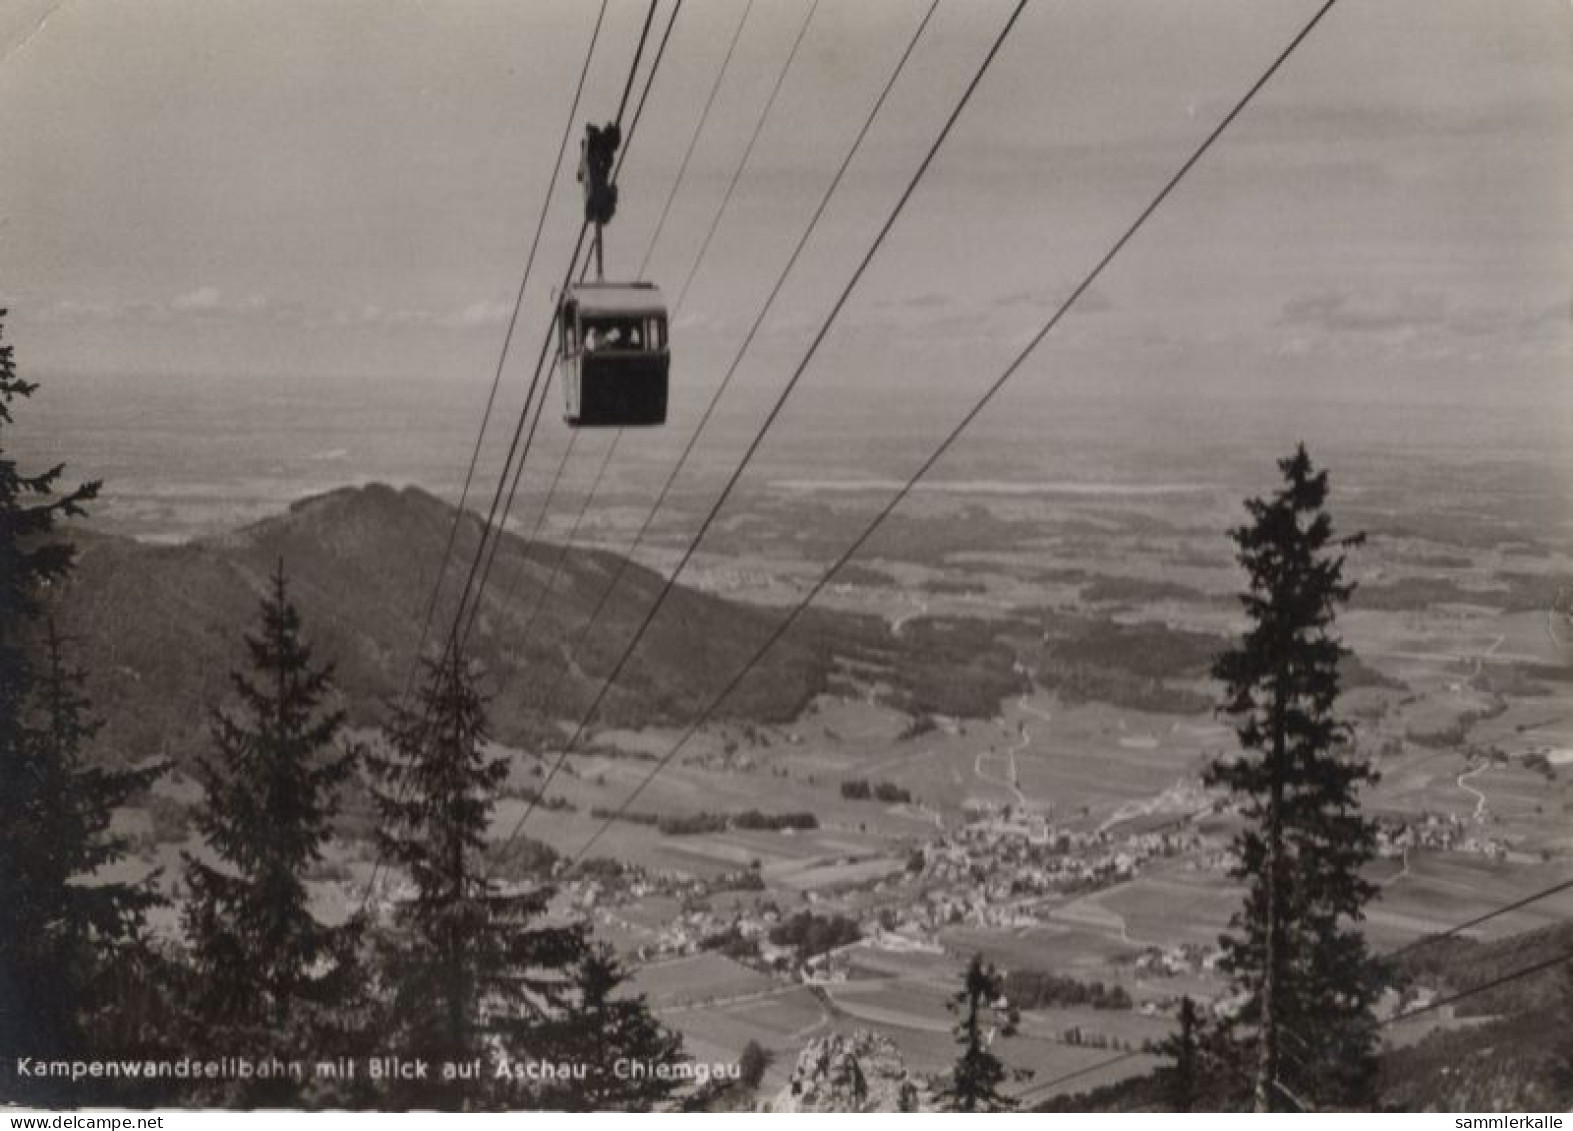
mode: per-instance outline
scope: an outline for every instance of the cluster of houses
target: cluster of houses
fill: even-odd
[[[1512,849],[1505,839],[1482,834],[1474,820],[1452,813],[1427,812],[1415,818],[1384,819],[1378,826],[1376,837],[1377,856],[1385,858],[1401,858],[1415,850],[1447,851],[1482,856],[1492,859],[1506,859]]]
[[[1151,947],[1139,954],[1133,962],[1135,970],[1141,973],[1174,977],[1216,972],[1223,957],[1223,952],[1220,946],[1185,942],[1162,947]]]
[[[806,904],[857,919],[865,946],[888,950],[940,950],[939,933],[951,927],[1010,929],[1038,926],[1042,899],[1097,889],[1132,878],[1150,861],[1197,853],[1202,841],[1193,824],[1183,821],[1148,831],[1080,830],[1055,826],[1046,815],[1007,807],[981,809],[965,824],[938,835],[915,851],[909,871],[864,888],[864,908],[834,893],[805,892]],[[643,960],[684,956],[715,949],[763,970],[804,980],[823,981],[845,976],[843,949],[805,959],[792,947],[772,943],[769,936],[785,915],[772,899],[715,898],[742,889],[758,890],[764,886],[756,870],[708,880],[665,876],[628,868],[619,875],[569,879],[561,893],[573,910],[639,934]],[[627,922],[621,910],[634,902],[663,896],[678,905],[661,923]]]
[[[923,878],[959,887],[970,908],[980,894],[985,905],[1028,896],[1076,893],[1132,878],[1142,866],[1153,859],[1173,857],[1196,849],[1200,835],[1187,822],[1152,831],[1118,834],[1107,830],[1081,831],[1056,827],[1044,815],[1006,811],[978,818],[931,841],[923,850]]]

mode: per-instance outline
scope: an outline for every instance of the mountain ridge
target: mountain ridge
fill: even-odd
[[[76,662],[88,671],[97,709],[107,722],[104,742],[129,760],[155,753],[183,755],[204,738],[207,711],[228,699],[228,672],[243,663],[242,633],[251,630],[268,577],[281,559],[318,659],[335,663],[337,685],[354,722],[375,725],[401,693],[456,509],[420,488],[375,484],[334,489],[296,500],[284,511],[229,531],[176,545],[145,544],[116,535],[73,530],[80,563],[57,603],[57,615]],[[502,538],[469,649],[485,670],[496,736],[507,742],[550,741],[553,721],[579,717],[664,581],[655,571],[631,562],[596,626],[572,656],[569,649],[623,561],[611,551],[535,543],[509,531]],[[678,585],[597,715],[601,725],[651,725],[686,721],[761,642],[774,623],[762,610]],[[758,722],[790,719],[824,686],[831,653],[809,633],[779,642],[726,706],[726,713]],[[428,652],[441,637],[482,534],[481,518],[467,511],[459,525]],[[559,694],[549,695],[564,666]]]

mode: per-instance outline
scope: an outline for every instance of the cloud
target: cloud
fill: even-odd
[[[1047,313],[1058,307],[1071,294],[1069,290],[1057,293],[1028,289],[1019,289],[1003,295],[993,301],[992,305],[999,309],[1017,307]],[[1078,299],[1070,313],[1090,315],[1106,313],[1116,310],[1116,305],[1107,293],[1096,287],[1089,287]]]
[[[37,307],[35,316],[41,321],[59,323],[82,323],[147,322],[164,324],[182,319],[210,321],[214,320],[264,317],[279,322],[304,321],[304,311],[299,303],[276,304],[265,294],[253,292],[243,297],[229,298],[217,287],[205,285],[164,300],[110,298],[101,296],[59,298]]]
[[[953,296],[935,292],[924,293],[891,298],[881,298],[870,304],[874,309],[887,310],[908,310],[920,312],[944,308],[953,302]]]
[[[1367,334],[1399,338],[1423,332],[1453,338],[1485,338],[1509,334],[1525,329],[1564,326],[1573,318],[1573,307],[1561,301],[1528,313],[1500,306],[1461,303],[1442,293],[1433,291],[1405,291],[1373,296],[1362,296],[1340,291],[1325,291],[1296,297],[1283,305],[1280,324],[1305,331],[1332,334]]]
[[[1457,317],[1445,296],[1432,292],[1405,292],[1401,294],[1359,299],[1346,292],[1324,291],[1293,298],[1284,305],[1280,320],[1283,324],[1335,333],[1386,333],[1438,327],[1449,323]]]
[[[511,302],[496,300],[477,300],[457,307],[448,308],[408,307],[388,308],[374,302],[364,302],[357,306],[340,308],[324,316],[307,319],[311,324],[340,326],[427,327],[464,331],[505,324],[513,310]]]
[[[42,308],[37,315],[40,321],[59,322],[110,321],[120,318],[128,313],[128,308],[121,304],[101,299],[79,299],[69,298],[56,301]]]
[[[461,310],[437,318],[438,324],[451,328],[467,329],[501,324],[507,320],[512,310],[511,304],[498,301],[489,301],[483,300],[469,304]]]
[[[1345,101],[1263,102],[1252,115],[1252,136],[1258,139],[1292,138],[1317,141],[1342,148],[1357,140],[1384,143],[1393,139],[1435,138],[1516,137],[1559,131],[1566,125],[1565,106],[1555,97],[1526,87],[1481,98],[1481,92],[1470,91],[1469,98],[1451,104],[1433,96],[1428,102],[1395,101],[1384,104]],[[1213,101],[1202,111],[1203,117],[1218,118],[1228,107],[1223,101]]]
[[[203,286],[197,289],[178,296],[170,301],[169,307],[172,312],[207,312],[219,310],[223,302],[221,292],[213,286]]]
[[[1442,292],[1413,290],[1371,295],[1340,291],[1324,291],[1297,296],[1282,306],[1278,326],[1287,333],[1278,343],[1279,353],[1308,354],[1344,343],[1361,349],[1380,348],[1411,356],[1442,358],[1461,356],[1473,358],[1487,352],[1563,356],[1573,348],[1573,305],[1563,300],[1526,312],[1521,308],[1478,302],[1466,302]]]

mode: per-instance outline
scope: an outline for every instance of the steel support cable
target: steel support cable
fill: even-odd
[[[820,0],[812,0],[795,39],[778,72],[771,91],[755,123],[749,140],[732,174],[722,199],[710,222],[706,235],[685,279],[681,294],[670,311],[673,321],[683,307],[689,284],[698,268],[705,259],[715,232],[733,196],[740,177],[751,157],[764,126],[769,117],[785,79],[798,53],[809,25],[819,6]],[[733,53],[729,48],[710,93],[662,212],[642,259],[639,271],[641,277],[660,236],[673,199],[682,180],[710,109]],[[664,500],[672,482],[685,464],[694,444],[709,418],[720,396],[724,391],[736,366],[736,362],[711,399],[710,404],[673,470],[650,513],[642,524],[629,551],[630,555],[638,547],[654,514]],[[595,623],[609,596],[612,588],[620,581],[627,565],[626,558],[618,567],[612,582],[603,592],[590,616],[565,655],[557,676],[542,702],[554,702],[556,692],[572,663],[572,656],[591,626]],[[586,512],[624,433],[624,429],[618,428],[603,459],[595,483],[581,508],[573,530],[559,555],[558,569],[554,569],[552,586]],[[735,48],[750,9],[746,9],[734,33],[731,47]],[[934,0],[929,10],[930,15],[938,0]]]
[[[1395,1014],[1377,1023],[1377,1028],[1386,1028],[1454,1004],[1506,984],[1550,970],[1573,960],[1573,948],[1524,967]],[[1274,1083],[1294,1102],[1306,1110],[1313,1110],[1282,1086],[1282,1082],[1275,1079]],[[1305,1041],[1285,1028],[1281,1030],[1294,1038],[1309,1051]],[[1479,920],[1473,920],[1468,923],[1458,925],[1453,930],[1460,930]],[[1406,947],[1385,957],[1391,958],[1410,948]]]
[[[502,603],[506,605],[528,568],[528,555],[537,542],[547,519],[561,479],[577,445],[579,430],[573,429],[564,451],[557,464],[535,521],[520,550],[521,561]],[[537,373],[544,362],[546,369],[546,382],[540,400],[536,402],[523,447],[523,454],[512,469],[512,476],[503,510],[504,525],[512,511],[527,462],[561,357],[560,346],[547,361],[544,352],[537,362]],[[500,531],[490,547],[479,593],[483,595],[502,542]],[[478,596],[459,639],[461,652],[468,643],[478,616],[479,602]],[[553,319],[548,325],[542,351],[549,350],[555,329],[558,307],[554,306]],[[584,283],[591,261],[587,256],[579,268],[579,282]],[[506,466],[502,475],[507,476],[509,472]],[[637,109],[643,109],[642,100]]]
[[[485,558],[485,565],[475,605],[478,606],[493,564],[506,522],[540,417],[540,410],[545,400],[544,391],[536,410],[523,453],[517,453],[518,443],[531,411],[531,401],[538,387],[554,331],[559,298],[546,328],[534,372],[502,470],[492,508],[454,619],[448,646],[460,639],[467,640],[475,618],[474,610],[466,619],[465,607],[480,559]],[[631,94],[656,12],[659,0],[650,0],[614,121],[619,129]],[[586,219],[582,224],[559,295],[566,291],[591,223]],[[513,472],[501,521],[492,533],[497,504],[509,479],[516,454],[520,454],[517,467]],[[651,83],[660,62],[660,53],[652,60]],[[630,124],[628,141],[631,142],[637,123]],[[491,532],[492,543],[488,552],[487,536]],[[462,621],[466,624],[461,637],[459,626]],[[666,41],[664,37],[660,46],[664,49]]]
[[[517,591],[519,584],[528,568],[528,553],[538,543],[561,480],[581,433],[581,429],[572,429],[568,442],[551,479],[543,502],[529,536],[521,549],[521,563],[506,593],[502,603],[505,607]],[[541,590],[534,607],[519,635],[523,637],[527,636],[550,589],[555,586],[555,581],[566,554],[566,544],[560,551],[551,575],[551,580],[546,589]],[[615,438],[602,461],[595,480],[595,486],[599,485],[615,445]],[[505,513],[509,510],[524,466],[522,461],[516,471]],[[531,439],[538,424],[546,399],[544,394],[531,425]],[[592,495],[587,495],[573,529],[576,533]],[[462,640],[467,643],[470,632],[473,627],[475,613],[472,608],[472,617]],[[588,258],[580,270],[580,283],[584,281],[588,272],[589,263]],[[559,349],[549,364],[554,372],[561,355]],[[526,448],[527,452],[531,443],[527,439]],[[642,99],[638,108],[643,109]],[[548,377],[548,392],[551,383]],[[615,434],[620,436],[622,429]],[[493,554],[497,551],[494,545]]]
[[[616,811],[608,815],[591,839],[577,852],[572,863],[577,864],[613,822],[625,814],[629,806],[681,750],[716,709],[780,638],[792,627],[836,573],[861,549],[895,509],[947,452],[1108,267],[1317,26],[1339,0],[1325,0],[1315,13],[1205,138],[994,381],[829,568],[821,576],[744,665],[712,700]],[[1021,10],[1019,6],[1012,15],[1012,23]]]
[[[1399,1013],[1378,1023],[1379,1027],[1387,1027],[1456,1003],[1473,996],[1529,976],[1542,972],[1573,960],[1573,950],[1569,950],[1531,965]]]
[[[1147,1048],[1130,1049],[1115,1056],[1035,1085],[1035,1089],[1039,1090],[1054,1087],[1096,1072],[1142,1055],[1151,1055]]]
[[[486,412],[476,446],[465,488],[466,496],[484,434],[485,424],[495,400],[495,394],[515,330],[527,282],[539,244],[541,233],[549,207],[552,188],[555,184],[577,112],[594,50],[604,19],[607,0],[603,0],[570,108],[553,170],[553,175],[532,242],[525,272],[522,277],[500,355],[491,395],[488,399]],[[507,478],[507,469],[516,451],[525,417],[529,414],[530,400],[538,385],[545,350],[549,347],[556,311],[549,322],[542,350],[521,411],[519,424],[514,430],[500,481],[482,530],[475,557],[472,562],[445,645],[445,656],[454,646],[459,623],[464,615],[465,604],[476,574],[476,567],[485,552],[488,532],[492,529],[502,484]],[[415,677],[430,629],[444,574],[464,516],[464,499],[462,498],[450,530],[447,546],[430,603],[426,620],[401,700],[401,705],[406,702],[413,689]],[[619,122],[633,84],[655,12],[658,0],[651,0],[619,108]],[[360,904],[360,912],[364,912],[373,890],[383,862],[383,854],[379,851],[366,885]],[[563,283],[566,288],[583,247],[589,224],[586,220],[581,226]],[[660,61],[659,54],[652,63],[651,82]],[[429,716],[424,716],[420,729],[424,732],[429,725]]]
[[[632,146],[633,139],[653,86],[655,78],[683,5],[683,0],[675,0],[661,39],[654,56],[632,118],[629,134],[620,148],[611,181],[616,182]]]
[[[612,577],[571,645],[544,701],[555,702],[558,689],[572,668],[572,659],[596,624],[622,580],[715,411],[813,233],[936,10],[939,0],[933,0],[915,29],[806,225],[793,251],[725,373],[679,457],[673,465],[627,550],[622,554]],[[568,753],[566,749],[560,753],[535,797],[527,806],[521,825],[562,767]]]
[[[1515,911],[1573,887],[1573,879],[1555,884],[1478,916],[1457,924],[1441,932],[1423,937],[1378,957],[1384,961],[1389,961],[1420,948],[1453,936],[1505,914]],[[1515,979],[1537,973],[1573,958],[1573,951],[1558,958],[1551,959],[1477,987],[1472,987],[1451,996],[1399,1014],[1380,1022],[1379,1026],[1387,1026],[1455,1002],[1460,999]],[[1051,1086],[1124,1060],[1145,1050],[1133,1051],[1049,1082],[1046,1086]],[[1308,1051],[1311,1046],[1289,1026],[1280,1025],[1280,1032]]]
[[[444,649],[462,648],[466,644],[501,542],[522,469],[535,433],[535,426],[530,423],[527,440],[526,432],[548,354],[551,349],[556,318],[555,309],[543,338],[525,400],[513,432],[500,476],[460,598]],[[574,247],[569,267],[558,289],[560,294],[572,283],[573,270],[584,247],[590,224],[583,221]],[[534,421],[539,422],[539,406],[546,399],[543,394],[535,405]]]
[[[458,502],[422,619],[422,625],[398,702],[401,710],[407,705],[414,689],[422,657],[429,639],[444,582],[466,511],[466,506],[521,310],[528,282],[532,274],[544,228],[566,151],[605,18],[609,0],[602,0],[588,44],[555,156],[546,194],[542,203],[514,301]],[[374,863],[360,907],[364,910],[383,862],[381,852]]]
[[[450,646],[456,640],[461,647],[467,644],[504,535],[506,526],[538,427],[552,377],[549,371],[541,397],[534,404],[533,419],[531,413],[533,395],[537,388],[550,351],[560,302],[560,296],[546,327],[531,383],[500,478],[497,490],[499,496],[507,483],[506,499],[501,510],[501,521],[493,525],[497,502],[496,496],[477,553],[476,564],[484,557],[485,561],[467,617],[465,607],[476,573],[473,563],[450,636]],[[641,55],[647,42],[658,0],[651,0],[619,109],[618,126],[629,98]],[[584,221],[566,274],[558,292],[559,296],[566,291],[589,229],[589,221]],[[652,84],[663,57],[668,38],[664,35],[653,58],[646,89]],[[645,102],[642,98],[627,131],[624,145],[630,145],[636,133]],[[528,420],[528,431],[520,452],[519,441]],[[491,532],[489,547],[485,536]]]
[[[453,554],[488,426],[494,407],[509,350],[535,260],[566,150],[608,6],[608,0],[602,0],[561,136],[546,195],[543,200],[484,409],[459,499],[424,615],[418,641],[399,701],[402,706],[412,693],[421,657],[429,638],[446,573]]]
[[[1386,962],[1416,949],[1455,935],[1470,928],[1554,895],[1573,887],[1573,879],[1547,887],[1530,895],[1455,925],[1439,933],[1423,937],[1378,957]],[[1537,973],[1573,958],[1573,950],[1564,955],[1544,961],[1479,986],[1468,988],[1454,995],[1396,1015],[1378,1023],[1381,1027],[1394,1024],[1425,1012],[1431,1011],[1490,988]],[[1122,1055],[1048,1082],[1044,1086],[1051,1086],[1124,1060],[1148,1050],[1132,1050]],[[1280,1024],[1280,1034],[1288,1037],[1308,1052],[1312,1050],[1309,1043],[1290,1027]]]
[[[645,247],[645,253],[639,262],[639,269],[633,273],[635,278],[642,278],[650,260],[650,256],[661,236],[661,232],[672,209],[672,204],[687,172],[695,148],[709,118],[709,111],[716,101],[716,95],[720,90],[720,84],[727,74],[727,70],[731,65],[731,59],[742,36],[742,30],[749,20],[749,14],[753,7],[753,0],[749,1],[742,11],[742,16],[727,45],[727,52],[720,62],[720,68],[705,100],[705,105],[694,127],[694,131],[678,168],[678,172],[672,182],[672,187],[661,207],[661,213],[648,243]],[[677,0],[672,9],[672,16],[667,22],[667,28],[662,35],[658,55],[665,50],[683,5],[683,0]],[[654,84],[655,71],[652,65],[651,70],[642,92],[639,97],[639,104],[634,110],[635,125],[645,109],[645,102],[650,96],[650,89]],[[596,484],[606,472],[606,467],[623,436],[623,429],[619,428],[612,438],[612,442],[601,462],[601,469],[596,475]],[[614,182],[623,167],[623,161],[628,155],[629,146],[624,145],[617,157],[617,166],[611,175]],[[553,491],[546,491],[546,507],[551,507]],[[567,553],[566,546],[558,561],[558,569],[562,564],[562,559]],[[580,508],[580,522],[584,517],[584,508]],[[535,623],[533,612],[528,623]],[[552,574],[555,585],[556,568]],[[579,522],[575,522],[574,529],[579,528]],[[588,508],[588,498],[584,506]],[[633,138],[629,137],[630,146]]]
[[[1383,956],[1385,960],[1395,959],[1413,951],[1454,936],[1496,918],[1573,888],[1573,879],[1568,879],[1454,926],[1442,932],[1421,937]]]
[[[1026,6],[1027,0],[1019,0],[874,238],[763,421],[675,567],[602,684],[553,766],[555,774],[588,726],[674,588],[677,581],[762,444],[825,338],[906,206],[1006,41]],[[504,854],[532,810],[527,808],[504,843]],[[612,820],[626,810],[626,804],[597,831],[597,839]],[[543,797],[547,783],[543,781],[536,798]],[[636,793],[648,784],[648,777]]]
[[[554,352],[550,361],[545,360],[555,329],[556,311],[554,307],[553,322],[548,326],[537,368],[538,375],[543,362],[547,367],[546,385],[540,399],[535,405],[520,459],[513,465],[512,476],[502,514],[504,524],[512,510],[561,354]],[[521,561],[504,601],[511,597],[528,568],[528,555],[537,543],[548,517],[562,477],[578,441],[579,429],[574,429],[555,470],[531,531],[520,549]],[[489,549],[476,600],[472,605],[464,629],[459,638],[459,646],[461,650],[467,645],[479,613],[480,603],[502,542],[502,533],[500,529]],[[584,282],[591,261],[587,256],[580,268],[579,281]],[[502,475],[509,474],[506,466]]]
[[[555,357],[549,363],[556,313],[544,336],[537,362],[537,378],[544,369],[546,376],[545,385],[531,415],[528,401],[518,423],[521,429],[529,422],[518,461],[510,459],[503,469],[498,491],[507,488],[501,512],[502,518],[489,544],[482,547],[485,562],[474,590],[475,596],[469,607],[462,631],[455,625],[454,645],[462,652],[469,644],[496,560],[504,540],[506,524],[511,513],[556,370]],[[537,522],[530,536],[521,547],[521,571],[527,568],[529,551],[533,548],[535,535],[545,521],[551,497],[549,493],[537,517]],[[553,491],[577,440],[575,436],[565,447],[552,481]],[[572,280],[571,270],[558,292],[565,290]],[[587,223],[581,230],[581,242],[588,229]]]
[[[666,223],[676,196],[685,178],[698,144],[730,65],[755,1],[748,0],[733,32],[721,64],[711,85],[704,104],[658,217],[657,223],[634,277],[642,280],[649,261]]]
[[[569,650],[569,657],[554,682],[547,698],[551,701],[571,665],[571,657],[593,628],[625,574],[676,481],[691,455],[762,325],[861,145],[937,8],[938,0],[932,1],[921,19],[833,177],[822,194],[816,209],[806,224],[792,253],[707,405],[678,459],[671,469],[629,546],[623,553],[612,577]]]
[[[1456,1003],[1475,995],[1544,971],[1573,960],[1573,949],[1531,965],[1394,1015],[1377,1023],[1379,1027],[1387,1027]],[[1039,1088],[1052,1087],[1115,1065],[1140,1055],[1152,1055],[1152,1050],[1143,1048],[1129,1050],[1119,1055],[1044,1082]]]
[[[1567,879],[1538,890],[1438,932],[1420,937],[1385,954],[1376,956],[1381,961],[1391,961],[1414,951],[1455,936],[1502,916],[1527,907],[1573,888],[1573,879]],[[1147,830],[1148,834],[1156,834],[1193,820],[1207,812],[1205,808],[1197,812],[1181,814]],[[1294,1039],[1301,1040],[1296,1034],[1285,1028],[1285,1033]]]
[[[657,9],[658,0],[652,0],[647,10],[636,47],[635,55],[626,80],[614,121],[621,128],[628,102],[637,76],[639,67]],[[653,61],[651,77],[653,82],[654,70],[660,60],[658,55]],[[665,46],[664,38],[661,47]]]
[[[444,645],[443,660],[448,659],[456,648],[461,647],[459,636],[459,622],[463,619],[468,596],[472,590],[482,558],[487,558],[487,573],[500,537],[493,539],[491,556],[487,555],[488,535],[495,524],[500,493],[507,474],[507,467],[518,447],[529,404],[528,395],[525,408],[521,414],[510,443],[507,461],[504,466],[504,480],[500,481],[489,511],[460,596],[460,602]],[[360,903],[362,913],[370,899],[383,862],[383,854],[379,851]],[[574,249],[568,273],[563,282],[564,287],[571,280],[573,267],[582,249],[589,226],[587,222],[582,224]],[[431,720],[430,709],[423,711],[417,732],[423,743],[429,731]],[[535,380],[531,382],[530,390],[532,394],[538,381],[545,351],[551,343],[550,328],[543,344],[542,356],[537,361]],[[401,788],[400,799],[405,791]],[[468,631],[466,627],[465,635],[467,640]]]
[[[1324,4],[1273,64],[1211,134],[1091,273],[1005,372],[986,393],[985,397],[947,438],[935,455],[925,462],[904,490],[875,520],[876,527],[939,457],[993,396],[1025,358],[1052,329],[1054,325],[1118,253],[1191,168],[1210,147],[1335,4],[1337,0],[1327,0]],[[1573,950],[1394,1016],[1380,1023],[1386,1026],[1450,1005],[1474,995],[1543,971],[1573,959]],[[1447,931],[1412,942],[1385,957],[1393,958],[1453,935],[1573,887],[1573,879],[1552,886],[1454,926]],[[1137,1049],[1050,1082],[1055,1084],[1138,1055]],[[627,811],[627,806],[670,759],[670,752],[618,811],[618,816]],[[825,576],[827,580],[865,541],[872,532],[870,527],[857,541],[850,552],[842,557]],[[574,859],[577,863],[599,835],[599,831]],[[800,610],[823,588],[823,580],[809,595]],[[778,632],[764,645],[767,650],[779,636]],[[613,817],[602,825],[602,832],[608,825]],[[721,698],[735,686],[735,680]],[[685,742],[692,729],[679,742]],[[544,794],[544,785],[537,795]]]
[[[537,513],[529,535],[520,551],[521,561],[500,603],[505,608],[511,603],[529,566],[529,551],[539,544],[541,535],[550,513],[550,503],[555,496],[567,466],[575,449],[581,433],[579,429],[573,429],[551,477],[543,505]],[[473,619],[464,636],[466,643],[473,624]],[[527,626],[520,636],[527,635]]]
[[[1452,926],[1442,931],[1419,938],[1377,957],[1378,961],[1389,962],[1417,950],[1460,934],[1472,928],[1569,890],[1573,888],[1573,878],[1553,884]],[[1293,1040],[1309,1053],[1309,1043],[1291,1028],[1280,1023],[1280,1033]],[[1388,1019],[1380,1024],[1390,1024],[1414,1014],[1407,1014]],[[1526,973],[1537,972],[1545,966],[1537,966]],[[1435,1002],[1424,1009],[1437,1008]]]
[[[1568,950],[1520,969],[1399,1013],[1377,1023],[1378,1027],[1387,1027],[1456,1003],[1505,984],[1546,971],[1573,960],[1573,950]],[[1144,1048],[1129,1050],[1119,1055],[1047,1081],[1036,1087],[1043,1088],[1052,1087],[1115,1065],[1140,1055],[1153,1055],[1151,1050]]]
[[[665,28],[655,53],[632,118],[627,137],[620,149],[612,177],[614,184],[620,175],[623,164],[629,153],[663,57],[682,8],[682,0],[675,0]],[[524,558],[509,591],[510,596],[517,588],[517,584],[528,564],[527,559],[528,551],[535,543],[549,511],[566,464],[577,442],[578,433],[576,429],[555,472],[536,523],[522,551]],[[527,459],[551,383],[552,378],[548,375],[548,388],[537,405],[535,417],[530,426],[530,434],[526,441],[524,459]],[[504,512],[505,517],[511,510],[524,465],[522,460],[514,474]],[[603,460],[602,466],[596,478],[597,485],[604,474],[606,464],[616,447],[617,440],[615,439]],[[476,612],[473,608],[461,640],[467,643],[475,621]],[[498,546],[494,543],[490,552],[487,568],[488,575]],[[587,259],[580,272],[580,282],[584,280],[588,272],[589,261]],[[533,613],[526,624],[533,624],[535,617]],[[621,438],[622,429],[618,428],[616,437]],[[555,369],[556,356],[550,366]],[[548,326],[548,340],[552,330]],[[508,475],[506,468],[502,474]],[[726,59],[730,60],[730,51]]]
[[[1550,886],[1453,926],[1441,932],[1420,938],[1378,957],[1382,962],[1391,960],[1542,900],[1573,887],[1573,879]],[[1455,1002],[1460,999],[1510,981],[1537,973],[1573,958],[1573,951],[1559,957],[1544,961],[1481,986],[1471,987],[1454,995],[1396,1015],[1377,1024],[1383,1027]],[[1051,1086],[1127,1059],[1145,1050],[1133,1050],[1127,1053],[1049,1082],[1045,1086]],[[1280,1024],[1280,1033],[1296,1042],[1301,1048],[1311,1051],[1308,1042],[1288,1026]]]
[[[616,451],[617,440],[622,434],[620,429],[614,436],[604,452],[593,481],[582,501],[566,540],[561,545],[547,583],[540,591],[520,633],[527,637],[554,591],[569,552],[574,543]]]
[[[561,480],[580,436],[580,429],[573,429],[552,476],[544,500],[529,534],[520,550],[521,561],[520,568],[516,571],[502,602],[505,607],[517,591],[518,585],[528,568],[528,554],[539,540]],[[535,412],[525,444],[525,460],[532,447],[534,435],[550,391],[550,387],[561,355],[560,350],[554,353],[548,364],[547,385]],[[522,459],[516,468],[504,512],[505,518],[511,511],[525,463]],[[461,637],[461,648],[467,644],[477,615],[477,609],[472,607],[470,618]],[[500,538],[492,547],[487,569],[488,574],[500,543]],[[580,283],[587,277],[589,262],[587,258],[580,270]]]
[[[809,6],[784,64],[778,73],[762,114],[749,140],[742,159],[735,168],[719,206],[713,216],[698,254],[689,269],[679,290],[675,306],[681,308],[699,268],[704,261],[723,215],[730,204],[741,176],[753,153],[765,121],[779,96],[787,74],[798,53],[820,4],[820,0],[814,0]]]

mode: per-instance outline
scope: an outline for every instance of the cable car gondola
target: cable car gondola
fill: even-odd
[[[566,400],[565,420],[572,427],[619,427],[664,425],[668,398],[669,358],[666,305],[658,288],[646,282],[618,283],[596,281],[571,285],[561,304],[559,320],[559,376]]]
[[[647,282],[609,283],[602,279],[603,228],[615,215],[618,193],[613,179],[615,155],[621,141],[621,128],[614,122],[602,128],[587,124],[578,176],[584,187],[586,224],[595,226],[592,248],[596,266],[596,282],[572,285],[562,297],[558,317],[558,372],[566,400],[565,420],[572,427],[622,427],[664,425],[667,411],[669,362],[666,307],[659,290]]]

